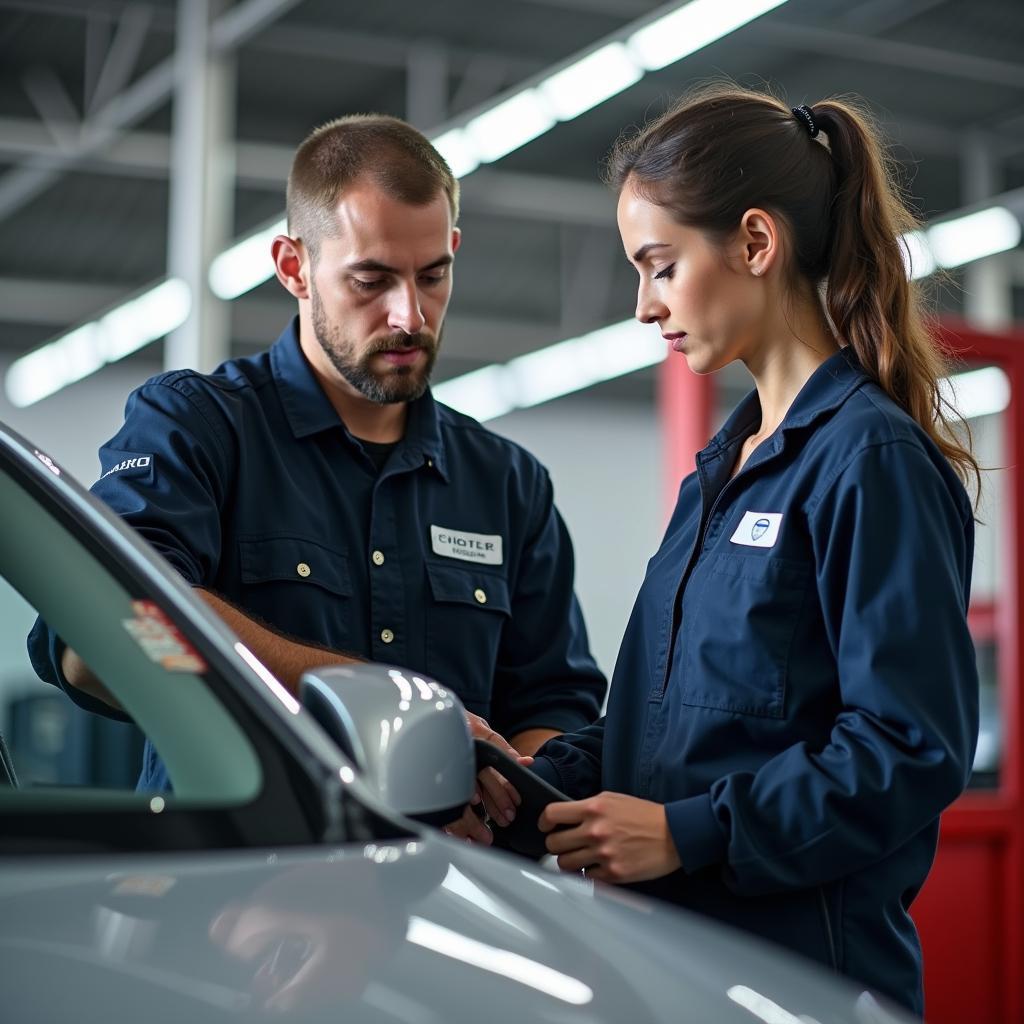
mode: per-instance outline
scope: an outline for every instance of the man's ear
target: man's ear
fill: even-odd
[[[310,294],[311,261],[301,240],[292,238],[286,235],[278,235],[272,241],[271,250],[277,278],[290,294],[299,299],[308,299]]]
[[[757,208],[753,208],[746,211],[741,219],[738,239],[742,248],[742,255],[745,269],[755,276],[766,276],[774,266],[780,265],[780,246],[781,240],[776,219],[767,211]]]
[[[457,252],[461,244],[462,235],[460,227],[454,227],[452,233],[452,250],[453,254]]]

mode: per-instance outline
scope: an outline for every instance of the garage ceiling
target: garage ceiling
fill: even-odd
[[[612,219],[614,202],[597,182],[601,160],[621,128],[645,120],[696,80],[725,76],[782,90],[793,105],[840,93],[864,94],[891,134],[917,210],[929,219],[966,203],[971,160],[989,159],[991,193],[1024,185],[1024,4],[1008,0],[792,0],[775,11],[697,53],[645,78],[624,93],[466,178],[461,251],[440,379],[525,352],[630,314],[636,275],[623,259]],[[0,354],[12,358],[50,339],[166,274],[171,91],[155,88],[127,127],[82,154],[83,125],[93,131],[103,107],[156,81],[174,50],[175,10],[173,2],[129,3],[119,0],[0,0]],[[290,153],[313,126],[343,113],[374,110],[407,117],[427,132],[658,8],[647,0],[458,0],[429,4],[382,0],[369,5],[317,0],[240,0],[221,14],[251,17],[236,53],[234,238],[281,214]],[[291,313],[292,301],[271,281],[232,303],[232,350],[239,354],[270,342]],[[953,289],[942,300],[955,309],[960,299]]]

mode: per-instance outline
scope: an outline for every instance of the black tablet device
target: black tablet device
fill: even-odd
[[[548,783],[529,769],[511,758],[497,747],[481,739],[475,739],[477,770],[492,766],[515,787],[521,798],[514,821],[506,826],[491,822],[495,847],[511,850],[536,860],[547,854],[545,842],[546,835],[538,829],[537,822],[544,808],[553,801],[568,801],[569,797]]]

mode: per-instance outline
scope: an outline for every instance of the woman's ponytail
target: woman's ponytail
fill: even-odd
[[[837,185],[832,207],[825,306],[838,337],[853,348],[866,372],[925,430],[964,480],[980,485],[980,469],[968,445],[960,441],[953,426],[958,420],[965,431],[967,425],[943,396],[939,384],[946,371],[945,361],[927,324],[919,288],[908,275],[909,250],[902,238],[920,226],[905,204],[890,162],[868,118],[845,101],[829,100],[814,105],[813,112],[818,128],[826,134],[834,165]]]

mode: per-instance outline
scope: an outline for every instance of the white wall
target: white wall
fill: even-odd
[[[0,420],[42,449],[87,487],[98,477],[99,464],[97,454],[99,445],[110,438],[122,424],[125,401],[130,391],[161,369],[158,361],[132,361],[113,364],[102,371],[72,385],[28,408],[19,409],[12,406],[0,387]],[[0,363],[0,380],[6,371],[9,360]]]
[[[601,668],[610,675],[625,626],[648,561],[658,545],[667,518],[661,504],[660,472],[662,447],[653,403],[596,399],[577,396],[506,416],[487,425],[523,445],[548,466],[554,486],[556,502],[570,530],[576,553],[576,582],[593,652]]]

